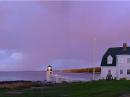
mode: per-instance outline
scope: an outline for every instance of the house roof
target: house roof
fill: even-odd
[[[109,48],[104,55],[102,59],[101,66],[116,66],[116,55],[130,55],[130,47],[122,48],[124,47],[116,47],[114,48]],[[113,58],[113,60],[112,64],[107,64],[107,58],[110,54]]]

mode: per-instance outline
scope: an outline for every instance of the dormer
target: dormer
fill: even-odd
[[[112,64],[113,62],[113,58],[110,54],[107,58],[107,64]]]

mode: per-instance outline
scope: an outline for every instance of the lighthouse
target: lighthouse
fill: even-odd
[[[48,65],[46,73],[46,78],[47,82],[52,82],[53,80],[53,73],[52,66],[50,65]]]

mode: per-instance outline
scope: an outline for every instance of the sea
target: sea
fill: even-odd
[[[14,81],[18,80],[33,81],[45,81],[46,79],[46,71],[0,71],[0,81]],[[70,79],[72,80],[87,81],[91,81],[93,78],[93,74],[91,73],[68,73],[61,71],[54,71],[54,76],[58,76],[64,78]],[[97,79],[100,77],[100,74],[95,74],[94,78]]]

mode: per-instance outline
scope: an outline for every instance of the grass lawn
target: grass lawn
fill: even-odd
[[[39,88],[30,88],[21,90],[17,90],[1,89],[0,92],[0,97],[118,97],[123,94],[126,93],[130,93],[130,81],[127,81],[123,80],[121,81],[98,81],[94,82],[78,83],[71,83],[62,85],[52,86],[47,87],[49,86],[47,86]]]

